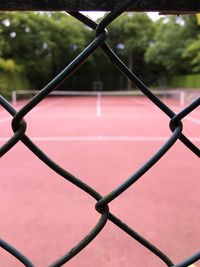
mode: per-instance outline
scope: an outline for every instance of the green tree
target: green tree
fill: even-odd
[[[3,54],[4,58],[12,58],[16,61],[18,65],[22,66],[23,71],[30,81],[33,88],[37,88],[38,89],[57,74],[66,64],[70,62],[72,58],[82,50],[85,44],[84,33],[81,28],[80,24],[76,20],[64,13],[55,13],[16,12],[12,13],[0,13],[0,23],[3,30],[2,34],[6,41],[3,47]]]
[[[6,41],[3,34],[3,26],[0,22],[0,94],[9,99],[11,95],[11,92],[13,89],[22,88],[23,84],[27,83],[27,81],[21,73],[21,69],[19,65],[17,64],[13,58],[4,58],[4,48],[6,45]],[[7,25],[8,21],[4,21],[4,26]]]
[[[179,16],[181,17],[173,16],[169,16],[161,19],[155,23],[155,33],[154,40],[147,50],[145,56],[146,62],[150,63],[154,63],[160,66],[163,71],[167,71],[168,74],[184,74],[190,72],[187,56],[185,55],[185,51],[188,46],[193,42],[196,37],[199,30],[195,16]]]
[[[156,24],[156,32],[154,40],[149,47],[146,53],[145,57],[147,62],[153,62],[163,67],[169,72],[173,73],[175,71],[181,66],[180,61],[183,49],[183,45],[184,45],[183,41],[182,32],[182,26],[174,20],[174,17],[170,17],[168,18],[160,19]]]
[[[117,19],[114,23],[110,25],[109,30],[110,28],[110,41],[111,45],[116,52],[125,59],[130,69],[133,70],[136,74],[143,73],[144,75],[145,64],[144,59],[144,55],[146,50],[149,46],[151,42],[154,32],[154,28],[152,20],[145,14],[131,13],[125,13]],[[128,81],[127,89],[131,89],[131,83]]]
[[[190,69],[190,72],[199,73],[200,71],[200,34],[196,41],[194,41],[187,46],[183,53],[183,57],[187,59],[188,59],[189,63],[188,65]]]
[[[200,26],[195,15],[191,16],[189,16],[185,17],[186,29],[186,46],[183,52],[183,59],[184,57],[187,61],[188,59],[188,73],[194,72],[195,73],[199,73],[200,71]]]

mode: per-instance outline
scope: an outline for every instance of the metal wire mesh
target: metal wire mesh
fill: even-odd
[[[168,266],[185,267],[194,263],[200,259],[200,251],[177,264],[173,263],[170,258],[130,227],[109,211],[109,204],[130,187],[146,173],[155,163],[159,161],[168,150],[179,140],[193,153],[200,158],[200,149],[188,139],[183,133],[183,128],[182,119],[184,118],[200,105],[200,97],[194,101],[177,114],[166,105],[149,90],[131,71],[118,57],[106,43],[107,34],[106,27],[125,11],[130,8],[133,1],[129,0],[124,2],[111,12],[98,24],[85,16],[78,12],[70,12],[68,13],[89,27],[96,32],[96,36],[90,44],[56,77],[35,96],[17,112],[1,95],[0,100],[0,105],[9,113],[13,116],[12,127],[14,133],[12,137],[1,147],[0,152],[1,158],[20,141],[28,148],[42,161],[50,168],[60,176],[64,177],[68,181],[84,191],[97,201],[95,208],[101,215],[100,219],[95,226],[86,237],[77,244],[68,252],[56,261],[50,265],[51,267],[62,266],[75,256],[89,244],[101,231],[109,220],[111,222],[158,257]],[[68,172],[51,159],[37,146],[36,146],[26,134],[27,125],[23,118],[33,109],[61,83],[72,75],[91,54],[98,48],[100,48],[113,66],[119,69],[122,75],[126,77],[150,100],[164,113],[170,118],[170,122],[169,126],[172,133],[164,145],[128,179],[107,195],[103,196],[97,192],[89,185],[83,182]],[[4,240],[0,240],[0,246],[5,250],[11,254],[23,264],[30,267],[35,265],[33,263]]]

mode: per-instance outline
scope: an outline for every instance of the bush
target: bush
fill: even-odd
[[[187,75],[180,75],[172,77],[171,82],[171,86],[177,88],[200,88],[200,74],[191,74]]]
[[[19,71],[19,69],[20,69],[12,59],[7,59],[7,60],[0,58],[0,70],[7,73],[13,73],[17,71]]]
[[[6,73],[2,72],[0,76],[0,94],[7,99],[11,99],[11,92],[14,90],[24,89],[28,89],[30,88],[29,83],[25,76],[19,73]]]

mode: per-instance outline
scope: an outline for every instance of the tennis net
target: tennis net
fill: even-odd
[[[137,105],[137,103],[144,103],[149,101],[147,97],[140,91],[136,90],[128,91],[60,91],[54,90],[56,91],[51,92],[48,97],[51,98],[74,99],[87,97],[99,99],[107,99],[105,98],[112,99],[124,99],[122,100],[128,99],[132,99],[135,101],[134,104]],[[184,91],[180,90],[152,90],[151,92],[156,96],[163,101],[167,101],[180,106],[184,106],[184,105],[186,101],[186,94]],[[12,91],[12,104],[16,106],[19,100],[23,99],[24,100],[29,100],[40,92],[41,91],[35,90],[15,90],[17,91]]]

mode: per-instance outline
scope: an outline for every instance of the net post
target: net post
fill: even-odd
[[[186,92],[182,91],[180,93],[180,106],[184,106],[185,102],[185,93]]]
[[[12,105],[15,106],[16,106],[17,102],[17,94],[16,90],[13,90],[11,95],[12,99]]]
[[[101,117],[102,115],[101,100],[101,96],[102,96],[101,92],[97,92],[97,96],[96,109],[97,117]]]

